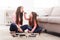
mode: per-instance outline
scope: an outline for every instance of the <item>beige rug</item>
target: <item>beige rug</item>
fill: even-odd
[[[42,34],[35,36],[37,37],[18,37],[20,36],[16,37],[12,37],[8,30],[0,30],[0,40],[60,40],[60,37],[58,37],[48,34],[44,33],[40,33]]]

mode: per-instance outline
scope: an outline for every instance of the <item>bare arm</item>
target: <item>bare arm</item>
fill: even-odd
[[[18,30],[19,32],[23,32],[23,30],[19,27],[22,25],[17,25]]]
[[[26,17],[26,13],[24,13],[24,17],[27,21],[28,20],[30,19]]]
[[[34,32],[35,28],[36,30],[37,24],[35,20],[34,21],[34,26],[32,30],[30,31],[33,32]]]

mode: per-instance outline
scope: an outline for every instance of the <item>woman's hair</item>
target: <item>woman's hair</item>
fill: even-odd
[[[32,22],[30,17],[29,22],[30,26],[34,26],[34,20],[35,20],[37,24],[37,16],[38,16],[36,12],[31,12],[33,17],[32,18]]]
[[[32,12],[33,19],[36,20],[37,15],[38,16],[36,12]]]
[[[16,14],[16,24],[21,24],[22,26],[22,20],[23,22],[22,16],[23,18],[23,11],[22,13],[20,9],[23,7],[21,6],[20,5],[17,9]],[[20,22],[19,20],[20,17]]]

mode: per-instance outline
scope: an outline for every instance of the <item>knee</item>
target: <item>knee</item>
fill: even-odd
[[[16,25],[13,23],[10,25],[10,29],[15,28]]]
[[[15,23],[13,23],[9,26],[11,27],[12,26],[16,26]]]
[[[16,30],[17,28],[15,24],[16,23],[12,23],[10,26],[9,30],[12,31]]]

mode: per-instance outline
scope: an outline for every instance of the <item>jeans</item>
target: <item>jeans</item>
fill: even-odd
[[[12,31],[19,32],[17,27],[15,23],[12,23],[10,26],[10,31]],[[32,27],[27,25],[24,25],[20,27],[23,31],[27,29],[31,31],[33,28]],[[34,31],[33,33],[38,33],[42,31],[42,27],[40,27],[38,26]]]
[[[12,23],[10,26],[10,31],[12,31],[19,32],[17,27],[15,23]],[[23,31],[27,29],[28,29],[28,25],[24,25],[20,27]]]
[[[41,32],[43,28],[38,26],[34,31],[33,33],[40,33]],[[28,30],[30,30],[30,32],[33,28],[29,26],[28,25]]]

